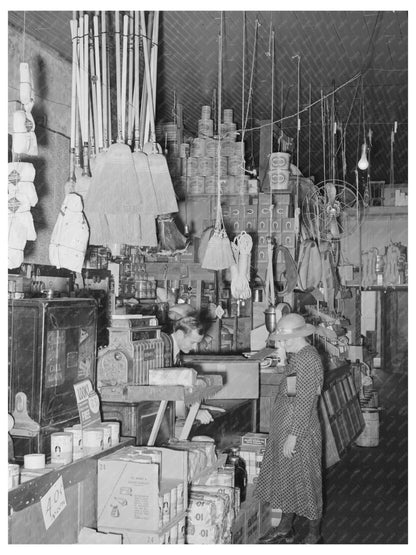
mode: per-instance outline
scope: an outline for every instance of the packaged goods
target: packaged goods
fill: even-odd
[[[84,456],[83,447],[83,432],[80,424],[78,427],[74,426],[72,427],[68,427],[64,428],[64,432],[73,433],[73,461],[78,460]]]
[[[247,445],[260,445],[264,447],[267,445],[267,441],[269,436],[269,434],[265,433],[251,432],[247,432],[244,436],[241,437],[241,444],[242,446]]]
[[[171,491],[175,488],[178,496],[178,491],[182,491],[181,497],[183,511],[184,504],[183,500],[187,498],[188,464],[188,452],[164,448],[126,447],[98,460],[98,469],[97,527],[99,531],[117,531],[123,529],[125,533],[152,532],[158,535],[164,523],[168,523],[171,519]],[[137,538],[129,543],[158,543],[153,535],[146,538]],[[154,462],[157,452],[161,453],[161,463]]]
[[[58,463],[67,464],[72,462],[73,458],[73,437],[71,433],[65,432],[57,432],[51,434],[51,463]]]

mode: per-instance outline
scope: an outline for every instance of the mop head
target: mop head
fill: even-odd
[[[162,252],[166,252],[175,253],[182,252],[186,249],[188,242],[186,238],[178,229],[172,216],[170,214],[157,217],[157,222],[159,241],[159,247]]]
[[[201,267],[206,269],[213,270],[222,270],[228,268],[235,263],[230,242],[224,228],[220,229],[216,229],[209,241],[207,247]]]

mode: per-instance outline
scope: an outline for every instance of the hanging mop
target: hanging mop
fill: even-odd
[[[201,266],[206,269],[215,270],[222,270],[231,267],[235,262],[230,242],[225,229],[222,212],[221,203],[221,186],[220,179],[221,169],[220,165],[221,155],[221,144],[222,140],[220,134],[221,127],[222,97],[222,47],[223,25],[223,14],[221,11],[221,18],[219,38],[218,71],[218,130],[217,161],[217,193],[216,220],[213,233],[208,242],[204,257]]]

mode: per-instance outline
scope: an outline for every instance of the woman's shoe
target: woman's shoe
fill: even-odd
[[[300,543],[303,544],[322,544],[323,540],[322,536],[318,535],[308,532],[308,534],[304,537]]]
[[[278,527],[273,528],[266,534],[259,539],[259,543],[264,544],[289,544],[294,542],[294,531],[292,527],[288,532],[284,533],[278,530]]]

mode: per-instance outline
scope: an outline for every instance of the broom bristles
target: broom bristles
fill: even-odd
[[[154,216],[158,215],[158,205],[155,191],[147,155],[139,151],[135,151],[132,155],[140,190],[141,190],[143,202],[138,213],[146,216],[150,215]]]
[[[234,260],[231,248],[231,244],[224,230],[218,231],[216,230],[208,243],[204,258],[201,266],[205,269],[216,270],[222,270],[231,266],[234,262]]]
[[[165,157],[161,154],[150,154],[148,157],[149,166],[154,186],[154,188],[158,205],[158,214],[165,214],[178,212],[178,207],[174,190],[171,178]]]
[[[85,200],[85,206],[87,210],[93,210],[100,213],[116,214],[123,216],[127,213],[138,213],[143,202],[142,194],[138,185],[138,181],[132,156],[130,149],[126,144],[114,143],[110,147],[100,163],[98,163],[94,174],[92,177],[89,190]]]

